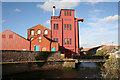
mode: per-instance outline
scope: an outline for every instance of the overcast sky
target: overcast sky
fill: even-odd
[[[32,27],[38,24],[40,24],[50,29],[51,28],[50,24],[50,20],[52,15],[52,6],[55,5],[56,7],[56,16],[59,16],[60,10],[60,9],[65,8],[70,9],[74,9],[75,11],[75,17],[78,18],[84,18],[84,22],[79,22],[79,27],[80,43],[81,41],[80,46],[83,46],[84,48],[97,46],[100,45],[104,44],[105,45],[111,45],[113,41],[114,43],[112,44],[117,45],[118,43],[118,2],[81,2],[78,0],[80,2],[61,2],[63,1],[55,2],[3,2],[2,5],[2,31],[9,29],[14,32],[26,38],[27,38],[27,29]]]

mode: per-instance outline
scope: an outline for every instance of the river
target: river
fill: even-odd
[[[2,78],[5,79],[7,78],[12,79],[20,78],[22,79],[26,78],[24,79],[29,78],[43,78],[41,79],[48,78],[100,78],[102,77],[100,73],[101,67],[102,67],[102,63],[87,62],[84,62],[80,63],[78,66],[77,64],[77,68],[69,71],[55,70],[44,70],[40,71],[42,70],[27,72],[29,71],[25,72],[11,74],[5,75],[4,74]]]

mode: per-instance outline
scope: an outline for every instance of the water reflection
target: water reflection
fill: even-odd
[[[83,62],[77,67],[82,68],[80,67],[84,67],[87,68],[85,67],[93,68],[97,67],[96,64],[97,63],[91,62]]]
[[[81,63],[78,65],[77,64],[77,68],[70,71],[64,71],[58,70],[44,71],[39,71],[27,72],[16,74],[5,75],[2,77],[7,78],[11,78],[9,79],[18,78],[101,78],[100,71],[100,67],[102,66],[97,63],[91,62],[83,62]],[[27,65],[29,64],[25,64],[23,65],[21,66],[23,67]],[[17,64],[13,66],[19,66]],[[30,64],[33,65],[35,64]]]

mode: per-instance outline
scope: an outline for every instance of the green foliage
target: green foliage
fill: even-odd
[[[71,71],[72,69],[72,67],[64,67],[62,68],[66,71]]]
[[[115,78],[120,78],[120,59],[110,59],[106,61],[104,65],[104,68],[102,68],[102,76],[105,78],[110,78],[111,80]]]
[[[40,51],[38,52],[37,53],[37,54],[35,58],[37,60],[47,60],[47,58],[54,52],[44,51]]]
[[[82,47],[79,48],[79,52],[81,55],[81,50],[84,48]]]
[[[102,56],[106,56],[108,51],[106,50],[108,49],[101,49],[103,50],[98,50],[95,55]]]

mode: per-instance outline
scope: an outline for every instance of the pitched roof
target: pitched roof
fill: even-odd
[[[30,28],[26,30],[33,29],[36,27],[42,27],[47,28],[45,27],[43,25],[37,24],[39,25],[36,25],[31,28]],[[51,30],[48,28],[46,29],[48,29]]]
[[[8,31],[9,31],[18,36],[28,41],[27,39],[14,32],[8,29],[4,30],[6,31],[0,32],[2,33]]]
[[[95,47],[87,48],[80,50],[83,51],[88,51],[94,49],[101,47],[102,46],[99,46]]]
[[[48,40],[52,42],[56,42],[47,37],[42,34],[38,34],[40,35],[36,37],[32,40],[31,41],[35,40],[37,38],[41,35],[42,36]]]

